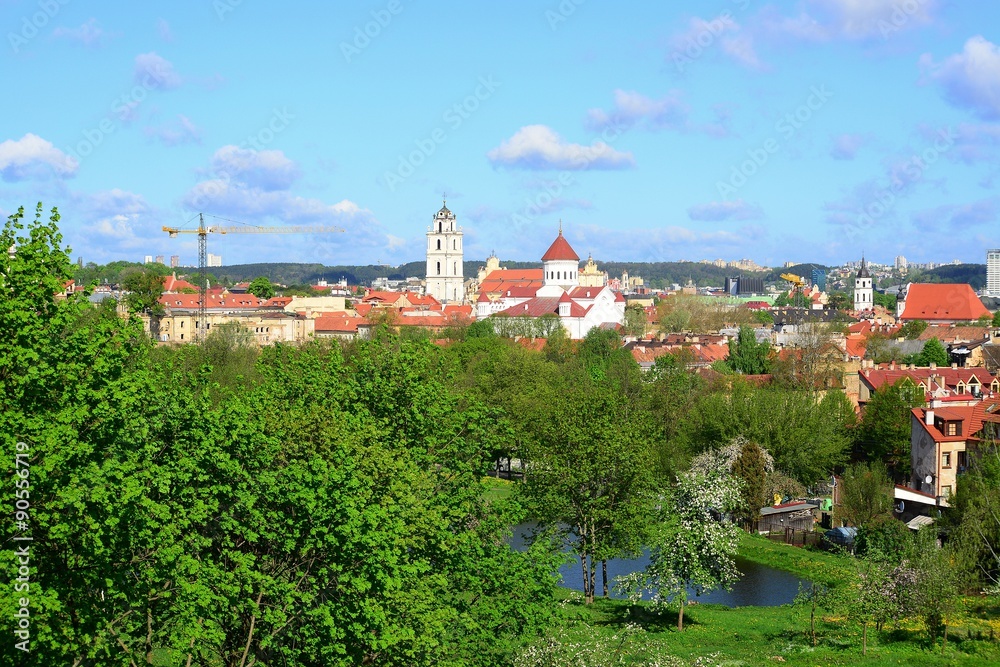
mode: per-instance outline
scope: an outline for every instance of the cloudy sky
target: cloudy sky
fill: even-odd
[[[42,202],[60,207],[64,236],[76,255],[98,263],[161,254],[195,262],[192,237],[168,239],[161,226],[188,226],[199,211],[244,224],[336,224],[345,234],[211,236],[208,247],[228,264],[258,261],[396,264],[423,258],[424,233],[444,194],[465,230],[467,258],[538,259],[560,223],[579,254],[605,260],[752,259],[767,265],[790,260],[838,263],[861,256],[889,262],[900,253],[912,261],[984,261],[985,248],[1000,246],[1000,5],[939,0],[728,0],[662,3],[583,0],[490,3],[413,1],[269,3],[231,0],[120,5],[62,0],[0,1],[4,110],[0,118],[0,215]]]

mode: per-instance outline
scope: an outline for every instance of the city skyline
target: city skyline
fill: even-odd
[[[610,7],[579,1],[473,7],[448,1],[431,6],[394,0],[344,9],[310,3],[293,11],[227,0],[190,7],[131,7],[125,13],[69,3],[0,1],[8,92],[37,90],[41,81],[47,94],[10,105],[0,126],[0,215],[41,202],[61,208],[63,237],[75,255],[100,263],[149,255],[195,257],[194,240],[168,239],[161,225],[182,226],[200,211],[247,224],[336,224],[348,230],[344,235],[269,238],[209,237],[209,250],[233,264],[274,261],[396,265],[421,259],[427,228],[443,196],[465,232],[466,256],[528,261],[541,256],[560,222],[576,251],[610,261],[749,260],[778,267],[791,258],[839,266],[866,254],[891,265],[898,254],[912,263],[984,262],[986,249],[999,246],[995,159],[1000,156],[1000,35],[1000,8],[958,7],[934,0],[805,0],[760,4],[742,0],[685,8],[626,3]]]

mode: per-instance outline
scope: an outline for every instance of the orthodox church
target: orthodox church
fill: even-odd
[[[623,323],[626,303],[624,297],[606,285],[581,285],[580,258],[563,235],[560,223],[558,235],[543,256],[541,269],[518,270],[517,275],[505,276],[506,270],[498,268],[488,273],[480,280],[476,311],[478,319],[498,314],[509,316],[538,318],[550,314],[558,317],[572,339],[581,339],[594,327],[613,327]],[[587,266],[588,274],[596,272],[596,267]]]

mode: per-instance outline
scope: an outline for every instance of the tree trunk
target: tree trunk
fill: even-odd
[[[683,621],[685,601],[685,596],[683,593],[680,598],[680,604],[678,618],[678,631],[683,631]]]
[[[607,560],[602,560],[602,572],[603,594],[604,599],[609,597],[608,587],[607,572]]]
[[[597,598],[597,563],[594,559],[594,554],[597,553],[596,544],[596,538],[594,534],[594,525],[592,522],[590,525],[590,601],[592,605],[596,596]]]
[[[863,640],[863,655],[866,656],[867,654],[867,623],[866,621],[862,623],[863,628],[863,632],[862,636]]]
[[[816,608],[815,591],[814,592],[812,603],[810,623],[811,625],[811,634],[813,648],[817,645],[815,627],[815,612]]]
[[[585,601],[585,605],[590,603],[590,594],[588,585],[589,581],[586,552],[580,554],[580,558],[583,580],[583,589]]]

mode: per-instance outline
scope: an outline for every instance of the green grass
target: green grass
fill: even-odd
[[[907,619],[897,624],[887,624],[881,632],[868,627],[868,655],[862,655],[861,625],[829,610],[817,610],[817,644],[814,648],[809,633],[810,610],[806,606],[754,607],[731,608],[713,604],[696,604],[685,608],[685,630],[676,631],[676,611],[658,617],[644,604],[636,605],[624,600],[598,600],[592,605],[583,605],[579,593],[563,589],[560,593],[561,614],[550,634],[566,653],[579,652],[588,656],[587,664],[608,665],[686,664],[700,667],[776,665],[825,666],[829,665],[876,666],[900,665],[937,667],[1000,665],[1000,598],[967,597],[956,614],[949,621],[949,639],[943,655],[940,638],[932,642],[920,619]],[[836,586],[849,582],[853,572],[847,556],[775,543],[755,535],[742,536],[738,553],[754,562],[791,572],[799,577]],[[560,659],[532,664],[571,664]],[[680,661],[663,663],[667,655]]]
[[[655,617],[644,607],[617,600],[599,600],[592,606],[582,605],[573,596],[563,602],[563,618],[557,633],[563,641],[587,645],[602,644],[612,649],[619,647],[637,665],[646,664],[658,656],[676,656],[691,664],[752,666],[770,664],[801,665],[890,665],[965,666],[1000,665],[1000,641],[989,641],[988,629],[981,639],[977,635],[984,626],[975,622],[962,624],[950,630],[947,648],[942,656],[940,640],[931,644],[925,631],[918,623],[906,623],[877,632],[871,626],[868,631],[868,656],[861,655],[861,626],[835,615],[817,615],[818,644],[813,648],[809,635],[809,609],[794,606],[729,608],[719,605],[701,604],[688,607],[685,612],[685,630],[676,631],[676,614]],[[987,612],[995,616],[999,609],[995,601]],[[639,624],[630,634],[624,630],[628,623]],[[628,645],[621,644],[624,634],[629,634]]]
[[[835,586],[850,579],[852,572],[850,564],[844,556],[811,548],[797,547],[769,540],[758,535],[742,534],[739,546],[739,555],[756,563],[790,572],[804,579],[831,586]]]
[[[514,492],[514,485],[511,481],[494,477],[482,477],[482,482],[484,489],[482,496],[486,501],[491,502],[509,499]]]

